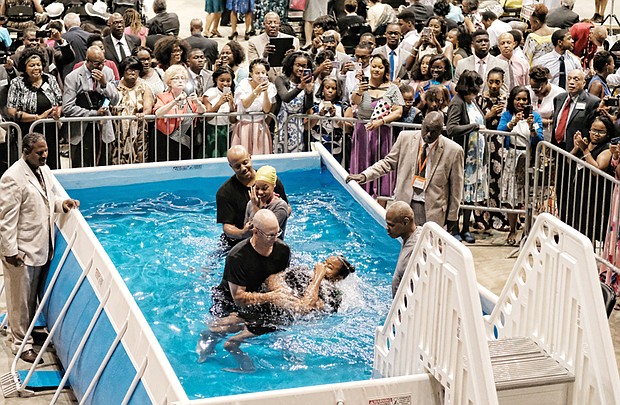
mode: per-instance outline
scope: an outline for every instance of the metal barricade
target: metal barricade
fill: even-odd
[[[21,154],[22,135],[20,126],[13,122],[0,122],[0,176],[14,163],[20,158]]]
[[[620,220],[620,181],[607,172],[603,171],[562,149],[547,142],[541,142],[537,147],[535,164],[532,209],[534,215],[544,212],[550,213],[588,237],[592,242],[598,261],[620,274],[620,250],[617,243]]]
[[[216,113],[194,114],[169,114],[158,117],[154,115],[138,116],[63,117],[58,120],[46,119],[35,121],[30,127],[30,131],[43,133],[48,140],[48,145],[54,145],[58,154],[59,168],[82,167],[195,159],[226,156],[226,152],[234,141],[232,137],[234,125],[237,121],[264,123],[265,128],[269,124],[268,119],[277,126],[276,118],[272,114],[231,112],[226,114]],[[249,139],[254,138],[255,125],[250,125]]]

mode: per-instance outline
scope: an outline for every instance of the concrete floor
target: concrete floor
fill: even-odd
[[[470,246],[474,257],[478,282],[496,294],[500,293],[516,259],[508,257],[515,248],[501,245],[505,235],[501,233],[493,234],[480,237],[476,244]],[[169,11],[178,13],[181,23],[180,37],[189,37],[189,22],[191,18],[200,17],[205,18],[204,2],[200,0],[170,0],[169,5]],[[39,393],[35,396],[28,398],[13,398],[5,399],[0,396],[0,405],[35,404],[48,404],[52,397],[52,393]],[[620,311],[614,311],[610,319],[609,323],[616,353],[616,360],[620,366]],[[0,375],[7,373],[10,369],[13,358],[6,338],[0,336]],[[594,1],[590,0],[577,1],[573,10],[583,18],[591,17]],[[65,392],[57,403],[62,404],[72,404],[76,402],[70,392]],[[49,353],[44,356],[45,364],[42,369],[49,369],[54,366],[55,358],[53,354]],[[231,34],[230,27],[221,27],[220,33],[225,37],[217,40],[221,48],[227,41],[226,36]],[[242,45],[246,46],[246,41],[243,40],[243,25],[239,25],[239,32]],[[18,361],[17,369],[26,369],[26,363]],[[609,2],[607,11],[609,14],[611,7],[611,2]],[[4,311],[1,305],[0,310]]]

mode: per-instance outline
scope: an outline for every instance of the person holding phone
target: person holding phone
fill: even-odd
[[[526,158],[525,153],[529,142],[531,149],[536,148],[537,143],[543,139],[543,125],[541,115],[532,109],[530,93],[525,86],[518,86],[513,88],[508,96],[506,110],[502,115],[497,130],[509,132],[514,136],[505,136],[504,147],[507,151],[501,183],[501,200],[504,205],[514,209],[525,202],[525,183],[526,169],[525,164]],[[508,214],[509,225],[510,229],[506,241],[510,245],[516,244],[516,236],[517,214]]]
[[[242,145],[252,155],[273,153],[271,132],[265,120],[265,115],[271,111],[272,106],[276,101],[277,91],[274,85],[269,81],[268,74],[270,67],[269,63],[264,59],[259,58],[252,61],[249,66],[250,76],[242,81],[235,92],[234,98],[238,113],[262,113],[262,115],[239,115],[239,121],[234,125],[231,146]]]
[[[22,74],[11,81],[8,92],[7,105],[7,112],[20,127],[23,134],[27,134],[32,123],[40,119],[52,118],[59,119],[62,113],[62,92],[54,76],[43,72],[45,61],[42,51],[38,47],[24,50],[17,66],[17,70]],[[47,165],[52,169],[60,168],[59,164],[58,145],[56,123],[52,122],[38,127],[37,130],[45,134],[48,147]]]
[[[309,150],[309,140],[304,138],[304,119],[300,117],[289,119],[289,116],[297,114],[305,114],[307,110],[311,108],[313,104],[314,78],[312,74],[314,67],[309,56],[303,52],[294,52],[285,57],[283,64],[283,74],[276,78],[275,84],[281,105],[277,116],[278,120],[287,129],[279,132],[277,143],[277,151],[290,152],[299,152]]]
[[[203,96],[203,103],[205,104],[207,113],[214,113],[216,112],[222,115],[208,119],[205,143],[205,158],[216,157],[225,157],[228,147],[228,141],[230,130],[230,124],[236,122],[236,117],[228,115],[236,110],[236,106],[234,101],[235,75],[232,69],[228,65],[224,65],[217,68],[213,73],[213,80],[215,83],[215,87],[209,88]]]
[[[620,268],[620,186],[614,185],[610,201],[607,205],[610,209],[607,230],[605,236],[605,241],[602,256],[615,266]],[[614,136],[611,140],[609,146],[609,151],[611,152],[610,169],[614,171],[616,181],[620,179],[620,137],[614,137],[618,135],[613,125],[610,137]],[[614,269],[602,263],[600,270],[600,281],[612,287],[617,297],[620,293],[620,276],[615,273]]]
[[[420,34],[420,38],[411,51],[412,56],[417,60],[427,54],[444,54],[451,62],[453,55],[453,47],[452,43],[446,40],[446,28],[445,21],[443,17],[436,16],[429,19],[426,27],[423,28]],[[412,63],[408,63],[408,67],[414,64]]]

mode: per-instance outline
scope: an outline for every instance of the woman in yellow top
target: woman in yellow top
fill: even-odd
[[[531,65],[534,60],[543,55],[553,51],[554,47],[551,41],[552,33],[556,30],[546,26],[546,20],[548,9],[544,4],[540,3],[535,5],[530,20],[530,26],[532,31],[528,36],[525,42],[523,50]]]

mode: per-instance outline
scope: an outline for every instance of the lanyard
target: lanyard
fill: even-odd
[[[435,142],[431,148],[430,149],[426,157],[423,162],[421,162],[422,158],[423,148],[427,146],[427,144],[425,143],[420,144],[418,159],[418,175],[422,175],[428,161],[429,157],[437,143]]]

